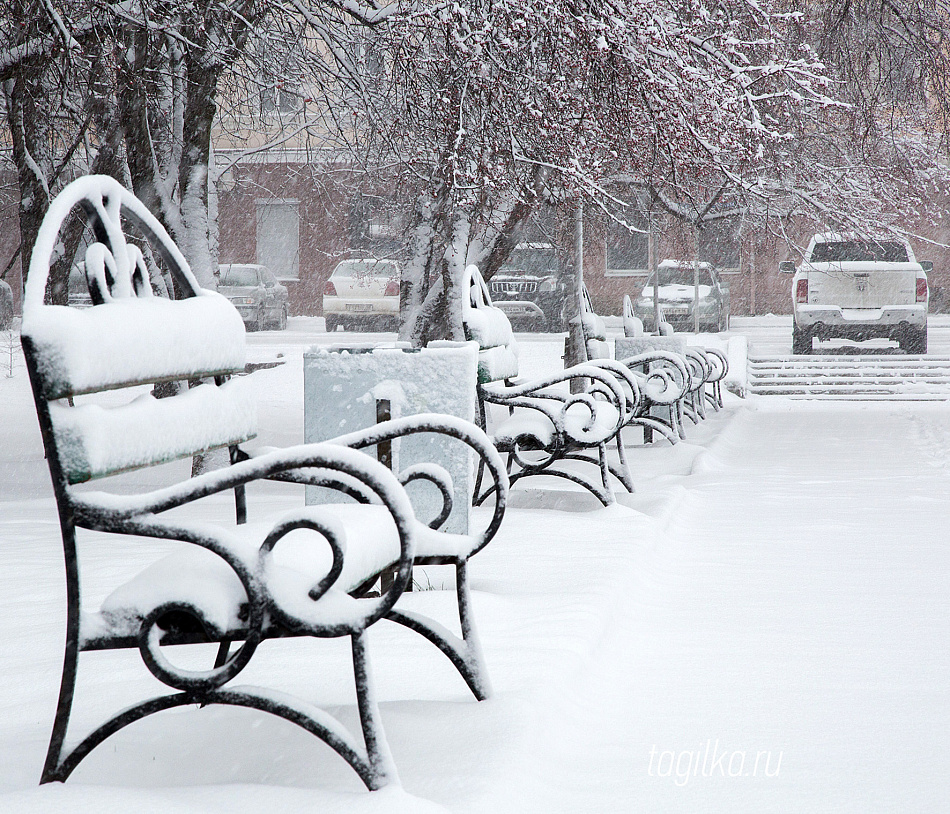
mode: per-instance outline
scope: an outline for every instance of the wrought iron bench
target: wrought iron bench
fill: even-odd
[[[680,411],[681,415],[685,412],[694,423],[705,416],[705,406],[709,403],[716,411],[722,407],[721,383],[728,372],[728,362],[726,356],[717,349],[690,345],[685,348],[686,363],[689,371],[689,382],[687,396]],[[642,323],[634,314],[632,303],[628,295],[624,295],[623,304],[623,319],[624,337],[635,338],[643,336]],[[661,311],[660,333],[666,336],[673,336],[673,330],[671,326],[663,320]]]
[[[255,435],[255,410],[244,379],[230,376],[245,370],[245,340],[242,319],[225,298],[200,288],[179,250],[142,203],[110,177],[92,176],[73,182],[54,200],[40,230],[30,264],[24,302],[22,340],[60,518],[67,579],[67,632],[60,696],[41,782],[64,781],[91,751],[117,731],[145,717],[176,706],[218,704],[249,707],[281,717],[316,735],[343,757],[371,790],[396,780],[370,681],[364,631],[384,617],[420,632],[450,658],[478,699],[490,692],[473,623],[466,572],[467,559],[490,542],[503,517],[508,480],[500,458],[483,432],[470,423],[444,416],[427,415],[395,420],[328,442],[252,454],[239,446]],[[399,476],[364,449],[419,432],[434,432],[473,449],[497,499],[484,527],[466,536],[437,531],[448,510],[427,527],[416,519],[403,483],[422,477],[449,499],[452,492],[445,470],[430,464]],[[274,689],[229,688],[264,639],[350,636],[362,742],[309,699],[295,699]],[[98,650],[138,649],[148,671],[171,690],[115,713],[92,731],[66,745],[81,653],[86,665]],[[83,529],[187,543],[116,588],[97,611],[82,606],[77,532]],[[84,309],[44,304],[49,264],[63,227],[74,214],[84,219],[94,238],[85,251],[85,270],[92,306]],[[82,483],[217,448],[228,448],[231,464],[143,494],[110,494],[76,489]],[[246,484],[264,478],[331,487],[353,499],[347,506],[302,506],[261,530],[247,525]],[[417,562],[453,563],[456,567],[461,636],[397,604]],[[233,488],[236,524],[221,525],[166,516],[166,511]],[[123,234],[135,232],[173,276],[180,299],[170,300],[153,295],[143,251]],[[217,644],[217,658],[206,670],[182,669],[168,658],[175,645]],[[376,593],[377,576],[395,569],[395,579]],[[171,395],[154,398],[155,384]]]
[[[607,444],[614,439],[633,411],[639,409],[637,383],[632,381],[625,387],[620,383],[629,374],[622,366],[609,362],[601,365],[583,364],[529,381],[519,381],[517,351],[510,323],[506,315],[492,303],[490,295],[477,267],[469,265],[467,296],[463,302],[463,320],[467,339],[477,341],[480,349],[477,386],[478,422],[489,432],[497,449],[507,456],[509,477],[512,484],[523,478],[538,475],[555,476],[578,484],[592,493],[606,506],[614,502],[612,478],[630,492],[633,487],[621,445],[619,449],[619,465],[607,459]],[[595,466],[597,479],[583,475],[569,462],[581,462]],[[493,424],[489,416],[491,404],[501,407],[504,419]],[[569,393],[570,382],[584,380],[585,392]],[[482,501],[491,491],[491,487],[483,490],[476,480],[476,502]]]
[[[605,321],[595,312],[587,287],[582,285],[579,300],[579,312],[583,341],[583,348],[589,363],[619,365],[627,374],[627,379],[634,378],[640,393],[637,410],[630,413],[625,426],[642,426],[645,441],[650,442],[655,431],[673,443],[684,436],[682,425],[682,411],[690,379],[686,359],[677,354],[661,349],[646,349],[610,363],[611,353],[607,339]]]

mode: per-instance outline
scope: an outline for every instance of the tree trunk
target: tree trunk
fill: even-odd
[[[49,63],[44,57],[32,57],[19,63],[4,86],[6,98],[7,118],[12,140],[13,159],[16,166],[20,196],[19,214],[22,280],[25,285],[29,264],[38,231],[50,202],[49,180],[53,172],[53,159],[48,105]],[[47,282],[46,301],[55,304],[65,304],[67,300],[66,278],[50,276]]]
[[[215,100],[221,68],[207,53],[191,51],[185,53],[187,88],[182,137],[182,155],[178,175],[181,212],[181,232],[176,237],[180,248],[187,258],[200,285],[206,288],[216,289],[217,258],[212,255],[208,200],[209,166],[211,158],[211,132],[216,110]]]

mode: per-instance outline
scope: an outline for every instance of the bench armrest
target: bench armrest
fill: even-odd
[[[309,483],[335,488],[341,480],[360,483],[363,493],[385,507],[395,524],[399,552],[394,583],[375,600],[361,600],[358,609],[351,605],[343,609],[337,592],[336,603],[342,607],[336,622],[318,625],[311,635],[339,635],[344,632],[359,632],[389,612],[409,582],[415,551],[415,542],[420,530],[404,488],[393,473],[365,453],[335,443],[318,443],[295,446],[239,461],[228,467],[203,474],[161,490],[131,496],[89,492],[70,496],[77,521],[88,528],[120,533],[186,541],[207,549],[225,560],[243,584],[251,613],[249,627],[260,627],[269,593],[261,577],[267,552],[292,527],[279,523],[261,546],[255,561],[227,530],[204,524],[197,525],[172,521],[156,515],[207,496],[251,482],[298,470],[306,470]],[[335,547],[333,529],[318,527],[308,520],[293,527],[307,527],[321,534],[333,550],[335,562],[342,554]],[[323,581],[311,597],[315,602],[330,591],[338,571],[329,582]]]
[[[460,547],[456,542],[455,548],[470,556],[481,550],[495,535],[503,519],[508,490],[508,475],[502,460],[488,436],[471,422],[445,414],[421,414],[389,420],[324,442],[359,450],[410,435],[433,433],[453,439],[469,447],[477,457],[476,466],[483,465],[490,479],[489,486],[493,487],[495,495],[494,511],[484,527],[468,535],[469,541]],[[421,478],[432,482],[442,494],[443,503],[442,512],[428,525],[436,530],[447,518],[452,506],[451,478],[440,466],[430,464],[423,466],[417,465],[396,474],[402,484]],[[280,479],[314,485],[306,467],[282,472]]]
[[[562,439],[588,445],[606,442],[616,434],[626,421],[632,403],[624,388],[626,372],[611,368],[616,364],[608,359],[596,362],[585,362],[540,378],[525,382],[483,384],[479,386],[479,396],[485,402],[512,408],[524,408],[542,413],[553,425],[556,432]],[[583,381],[584,392],[570,393],[561,386],[577,380]],[[614,409],[607,422],[603,416],[609,413],[608,407]],[[639,397],[635,388],[632,392],[633,399]]]

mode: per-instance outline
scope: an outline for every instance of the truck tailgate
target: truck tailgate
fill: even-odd
[[[811,264],[808,268],[809,304],[831,304],[846,308],[879,308],[890,305],[906,305],[916,303],[916,281],[918,266],[913,263],[888,264],[855,262]]]

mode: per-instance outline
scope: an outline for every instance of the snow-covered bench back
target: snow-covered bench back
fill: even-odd
[[[582,322],[587,360],[611,359],[610,347],[607,340],[605,320],[595,312],[586,284],[582,285],[580,295],[580,317]]]
[[[476,265],[471,265],[466,268],[468,296],[463,299],[463,321],[467,339],[475,341],[479,344],[478,380],[481,384],[518,377],[518,364],[517,349],[511,325],[507,315],[493,304],[486,285]]]
[[[183,384],[178,395],[158,400],[144,391],[122,405],[73,402],[74,396],[153,383],[218,377],[216,382],[245,368],[245,339],[242,318],[224,296],[200,288],[183,256],[160,224],[137,198],[108,176],[88,176],[72,183],[55,199],[40,228],[30,263],[24,298],[22,333],[37,397],[47,400],[55,450],[68,483],[75,483],[244,441],[255,435],[255,410],[236,380],[219,387],[210,384],[188,389]],[[87,248],[83,259],[92,307],[49,306],[44,300],[49,268],[59,247],[61,227],[78,206],[97,237]],[[127,242],[122,223],[135,224],[167,264],[184,299],[170,300],[153,295],[146,264],[140,248]]]

